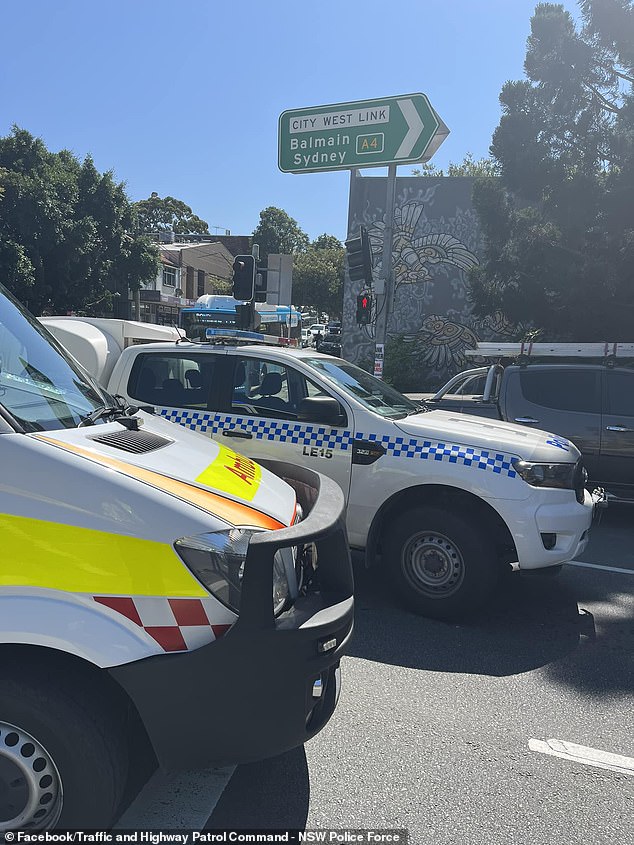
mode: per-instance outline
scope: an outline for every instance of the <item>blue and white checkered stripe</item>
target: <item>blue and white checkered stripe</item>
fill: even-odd
[[[502,453],[460,445],[401,437],[380,436],[375,434],[360,434],[357,438],[369,441],[376,442],[383,446],[387,453],[395,457],[416,458],[424,460],[446,461],[450,463],[458,464],[475,469],[487,470],[513,478],[517,475],[511,463],[513,457]]]
[[[203,433],[214,435],[225,429],[241,429],[253,435],[256,439],[341,450],[345,452],[349,450],[354,439],[351,431],[287,421],[211,413],[184,409],[162,408],[158,412],[167,419]],[[499,452],[453,444],[406,437],[358,433],[357,439],[379,443],[392,457],[427,460],[444,461],[476,469],[487,470],[512,478],[517,476],[511,462],[513,457]]]
[[[166,419],[176,422],[200,432],[213,435],[224,429],[240,429],[253,435],[255,439],[333,449],[337,448],[343,451],[350,449],[352,440],[352,432],[348,430],[340,430],[303,423],[221,414],[211,414],[204,412],[188,410],[163,408],[159,411]]]

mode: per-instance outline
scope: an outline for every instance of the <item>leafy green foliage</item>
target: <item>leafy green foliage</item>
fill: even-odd
[[[332,236],[322,235],[305,251],[295,255],[293,271],[293,300],[295,305],[314,308],[318,314],[325,312],[332,318],[341,316],[343,297],[345,251],[340,242]],[[339,246],[328,246],[336,242]]]
[[[322,249],[343,249],[343,245],[339,239],[332,235],[324,233],[317,238],[310,244],[310,248],[319,250]]]
[[[161,199],[154,191],[147,200],[139,201],[133,204],[138,217],[140,231],[147,233],[152,233],[166,231],[172,231],[177,234],[209,234],[208,224],[203,220],[193,213],[192,209],[183,202],[170,196]]]
[[[260,257],[263,261],[270,254],[293,254],[302,252],[308,248],[309,238],[302,230],[297,222],[281,209],[274,207],[269,207],[260,212],[260,221],[253,234],[253,242],[260,246]]]
[[[411,175],[415,176],[441,177],[446,176],[488,177],[497,175],[497,166],[495,160],[488,158],[474,159],[472,153],[468,152],[462,162],[458,164],[450,162],[446,174],[443,169],[438,168],[431,162],[423,163],[420,168],[414,168]]]
[[[407,340],[402,336],[393,336],[388,338],[385,350],[383,380],[401,392],[406,393],[430,392],[438,386],[428,365],[424,360],[420,348],[411,338]],[[359,366],[372,374],[374,371],[374,358],[369,356],[359,361]]]
[[[430,383],[430,371],[415,343],[407,340],[400,336],[396,336],[388,339],[386,344],[383,379],[401,392],[418,392],[431,390]]]
[[[121,184],[115,183],[112,173],[99,174],[90,156],[80,163],[69,151],[50,153],[41,140],[15,126],[10,136],[0,139],[0,181],[3,194],[0,203],[0,280],[37,315],[45,309],[57,314],[80,309],[89,302],[107,301],[116,293],[126,296],[128,287],[135,289],[155,277],[158,270],[158,252],[138,235],[135,215]]]
[[[634,298],[631,270],[634,253],[634,223],[632,204],[634,184],[634,105],[632,69],[634,54],[634,6],[627,0],[586,0],[580,3],[584,26],[578,30],[570,14],[559,4],[539,3],[532,19],[525,63],[526,80],[505,83],[501,93],[502,117],[493,137],[491,148],[501,179],[476,182],[473,201],[488,241],[483,261],[470,273],[471,298],[479,315],[501,310],[513,321],[522,321],[542,330],[543,339],[580,340],[625,339],[633,334]]]

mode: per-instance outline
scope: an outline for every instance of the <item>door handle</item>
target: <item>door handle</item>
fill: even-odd
[[[623,426],[615,426],[609,425],[605,427],[607,431],[618,432],[634,432],[634,429]]]
[[[513,420],[517,423],[526,424],[534,424],[539,423],[539,420],[531,417],[518,417]]]
[[[222,436],[229,437],[239,438],[244,439],[252,439],[252,434],[246,431],[234,429],[232,430],[222,430]]]

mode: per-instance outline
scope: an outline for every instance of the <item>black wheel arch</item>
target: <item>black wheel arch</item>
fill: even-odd
[[[121,727],[129,750],[134,749],[135,756],[141,748],[143,754],[150,755],[156,763],[150,741],[135,706],[127,694],[106,669],[102,669],[82,658],[51,647],[30,644],[0,643],[0,679],[3,675],[18,679],[37,677],[44,680],[49,679],[68,693],[75,689],[85,698],[91,698],[98,706],[108,708],[113,718]]]
[[[399,491],[385,501],[375,515],[371,525],[365,550],[365,567],[374,566],[380,562],[385,526],[390,524],[392,518],[410,508],[426,506],[453,508],[482,525],[486,525],[488,535],[493,538],[500,565],[511,562],[517,559],[516,549],[511,532],[503,519],[495,509],[480,497],[463,489],[447,485],[430,484],[409,487]]]

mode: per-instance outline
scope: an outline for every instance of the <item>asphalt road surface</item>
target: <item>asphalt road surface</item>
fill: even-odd
[[[378,572],[366,572],[357,565],[356,631],[343,667],[343,687],[339,707],[326,729],[303,748],[258,764],[165,777],[154,773],[119,821],[120,828],[408,828],[411,843],[506,845],[513,843],[634,843],[634,506],[610,506],[582,558],[553,579],[511,575],[485,613],[467,624],[448,624],[419,618],[396,605]]]

